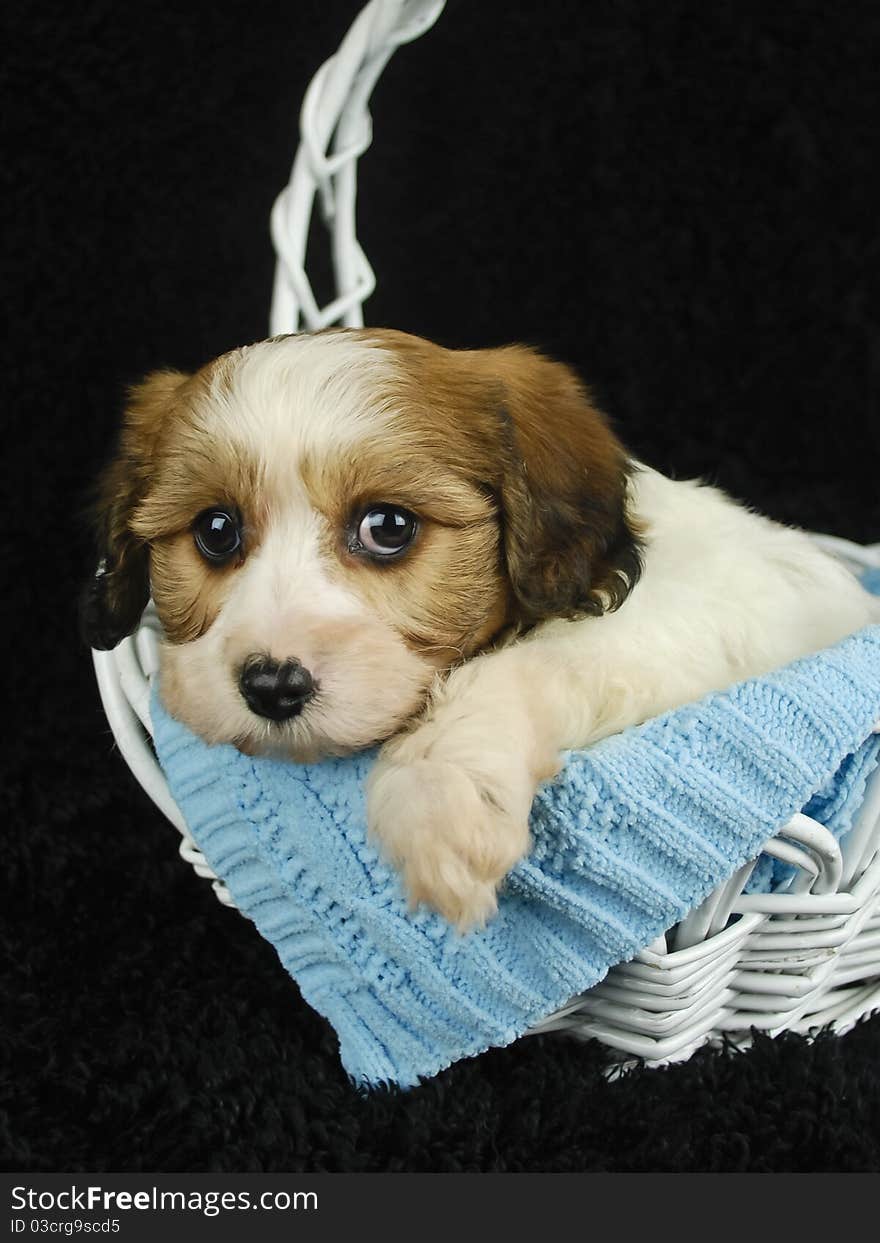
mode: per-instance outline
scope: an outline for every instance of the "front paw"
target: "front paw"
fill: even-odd
[[[368,817],[370,833],[386,857],[400,872],[412,909],[422,901],[463,931],[484,925],[497,910],[496,890],[507,872],[528,852],[530,842],[527,820],[533,791],[520,789],[522,778],[507,774],[495,779],[471,774],[457,764],[422,758],[404,762],[380,758],[368,787]]]

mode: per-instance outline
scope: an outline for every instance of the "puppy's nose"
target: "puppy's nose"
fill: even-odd
[[[248,658],[240,671],[239,684],[242,695],[252,711],[259,715],[275,721],[287,720],[299,714],[308,700],[313,696],[315,688],[311,673],[293,658],[281,663],[267,656],[256,655]]]

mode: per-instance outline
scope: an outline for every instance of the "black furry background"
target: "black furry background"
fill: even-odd
[[[115,752],[75,624],[75,592],[89,561],[81,501],[116,428],[124,386],[157,365],[193,366],[230,347],[265,335],[273,262],[266,223],[273,198],[287,178],[303,88],[356,13],[356,0],[236,0],[193,6],[89,0],[81,5],[22,4],[7,14],[4,125],[12,157],[3,160],[8,328],[3,344],[3,670],[7,683],[0,779],[4,867],[3,1167],[18,1170],[651,1170],[871,1170],[880,1167],[880,1017],[840,1039],[760,1041],[747,1055],[701,1053],[684,1065],[605,1082],[598,1049],[560,1040],[531,1040],[458,1066],[410,1094],[357,1095],[340,1069],[330,1029],[304,1005],[267,945],[177,858],[175,833],[156,812]],[[638,454],[679,475],[704,474],[778,518],[864,541],[880,541],[880,354],[878,149],[880,21],[875,3],[790,0],[780,4],[552,0],[521,4],[452,2],[434,31],[393,59],[374,96],[375,144],[360,167],[360,234],[380,280],[367,321],[412,330],[458,346],[529,340],[580,366]]]

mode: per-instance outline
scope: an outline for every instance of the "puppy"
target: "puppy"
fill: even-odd
[[[537,785],[557,772],[561,753],[821,648],[879,618],[874,601],[848,572],[797,531],[773,524],[699,482],[676,482],[632,461],[572,370],[525,347],[454,352],[393,330],[336,330],[273,339],[230,352],[192,375],[157,372],[132,391],[117,455],[103,475],[98,510],[102,565],[84,595],[83,632],[94,647],[110,648],[135,628],[151,591],[164,629],[160,686],[169,711],[208,741],[307,762],[384,742],[367,791],[370,833],[398,870],[413,904],[425,902],[463,930],[486,922],[505,874],[529,849],[528,816]]]

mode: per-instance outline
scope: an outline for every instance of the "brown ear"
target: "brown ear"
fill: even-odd
[[[130,523],[134,511],[148,489],[159,430],[173,394],[188,377],[178,372],[167,370],[153,373],[131,390],[116,454],[99,479],[93,515],[97,538],[99,560],[95,574],[86,584],[80,598],[80,626],[83,637],[95,649],[110,650],[135,629],[150,596],[148,545],[133,533]]]
[[[600,614],[620,607],[641,573],[641,547],[638,528],[627,511],[627,481],[631,467],[622,446],[573,370],[521,346],[487,351],[487,361],[500,380],[501,462],[500,500],[503,520],[503,542],[509,578],[522,621],[527,625],[546,618]]]

